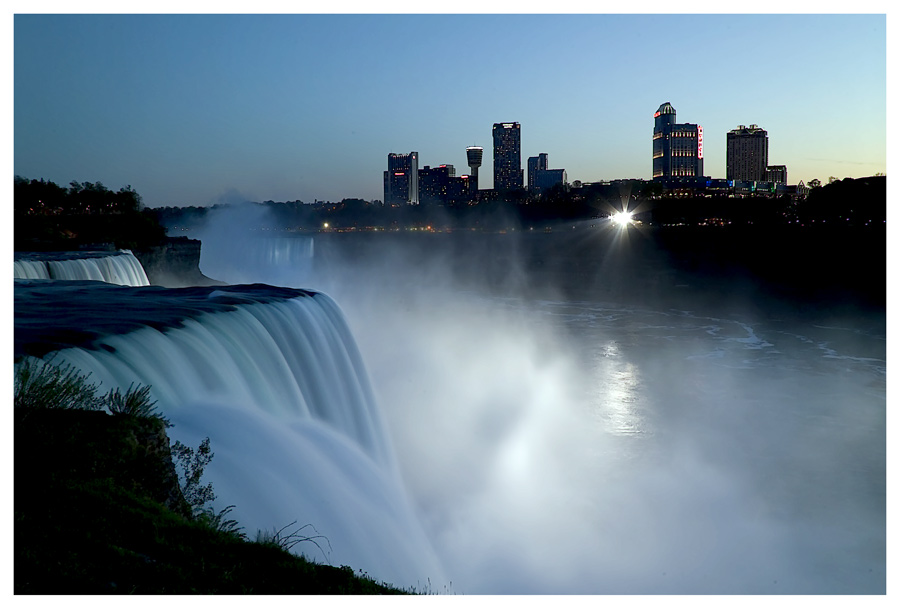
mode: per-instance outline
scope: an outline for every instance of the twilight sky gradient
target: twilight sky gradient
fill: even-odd
[[[741,124],[757,124],[769,132],[769,163],[787,165],[789,181],[867,176],[886,171],[886,15],[661,15],[15,15],[14,19],[14,173],[29,178],[44,178],[65,186],[71,181],[100,181],[113,190],[130,183],[149,206],[202,205],[238,200],[383,199],[382,175],[388,152],[419,151],[421,165],[455,164],[458,174],[468,173],[464,147],[478,144],[486,149],[480,187],[492,187],[491,128],[494,122],[517,121],[522,124],[522,160],[546,151],[551,168],[566,168],[570,182],[650,177],[653,114],[662,102],[672,102],[679,121],[703,125],[706,175],[725,177],[725,133]]]

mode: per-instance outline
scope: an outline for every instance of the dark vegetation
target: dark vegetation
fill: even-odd
[[[267,228],[301,230],[382,228],[388,230],[414,227],[421,228],[501,230],[511,228],[539,228],[559,222],[604,217],[624,208],[638,211],[637,219],[657,225],[679,225],[702,226],[735,224],[761,227],[836,222],[844,226],[864,226],[886,221],[886,176],[876,176],[856,179],[848,178],[812,188],[806,197],[759,195],[739,197],[683,189],[667,191],[658,183],[627,179],[610,184],[589,184],[577,189],[558,184],[538,197],[522,189],[501,195],[492,191],[480,191],[477,201],[421,204],[416,206],[392,206],[350,197],[337,202],[267,201],[258,204],[270,212]],[[144,208],[140,195],[128,185],[114,192],[99,182],[71,182],[67,189],[46,181],[16,177],[14,190],[15,250],[23,251],[79,249],[93,244],[112,243],[118,248],[144,249],[164,243],[167,228],[197,227],[211,210],[227,206]]]
[[[166,232],[154,211],[144,208],[140,195],[128,185],[114,192],[99,182],[71,182],[67,189],[49,181],[30,179],[16,176],[14,184],[14,248],[18,251],[59,251],[83,249],[94,246],[111,244],[114,248],[135,249],[159,245],[165,240]]]
[[[205,505],[215,497],[211,486],[200,483],[202,472],[213,456],[207,439],[195,451],[178,443],[171,447],[165,430],[169,423],[155,411],[147,389],[140,387],[98,395],[96,386],[73,368],[30,360],[21,362],[16,370],[14,421],[14,590],[15,594],[395,594],[403,592],[342,567],[318,564],[286,551],[300,543],[310,542],[319,549],[320,535],[305,536],[305,527],[291,528],[295,523],[269,533],[259,531],[256,541],[249,541],[235,521],[226,517],[232,506],[218,512]]]
[[[720,226],[731,224],[751,226],[758,228],[793,225],[804,227],[825,223],[846,227],[861,227],[884,223],[886,219],[886,176],[872,176],[867,178],[836,180],[826,185],[812,188],[807,196],[794,199],[790,195],[733,197],[723,195],[703,196],[690,192],[683,192],[675,196],[658,196],[643,206],[646,211],[640,216],[656,225]]]

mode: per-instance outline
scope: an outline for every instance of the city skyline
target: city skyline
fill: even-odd
[[[150,207],[241,201],[382,199],[386,155],[419,151],[419,165],[467,167],[466,147],[492,148],[493,123],[519,122],[522,160],[547,152],[572,180],[652,179],[653,112],[664,102],[671,102],[682,120],[704,127],[704,175],[726,177],[726,134],[740,125],[758,124],[769,133],[769,158],[786,167],[790,183],[886,173],[886,15],[616,15],[15,15],[14,22],[14,174],[66,185],[71,181],[99,181],[114,189],[130,184]],[[493,158],[485,153],[478,188],[493,188]],[[661,66],[674,44],[697,59]]]

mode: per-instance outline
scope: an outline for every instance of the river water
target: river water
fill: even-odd
[[[562,253],[572,236],[534,247],[536,237],[449,235],[323,235],[251,240],[238,249],[223,230],[203,232],[203,273],[231,283],[258,281],[326,291],[343,310],[365,361],[409,495],[449,579],[434,588],[466,593],[805,593],[884,593],[886,589],[886,327],[884,312],[780,301],[745,278],[722,282],[673,269],[659,252],[623,247],[619,235],[593,236],[592,253]]]

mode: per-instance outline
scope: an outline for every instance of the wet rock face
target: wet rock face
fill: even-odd
[[[164,244],[132,251],[139,260],[152,284],[173,287],[178,287],[188,285],[210,285],[218,283],[203,275],[199,268],[201,248],[201,241],[184,237],[167,238]]]

